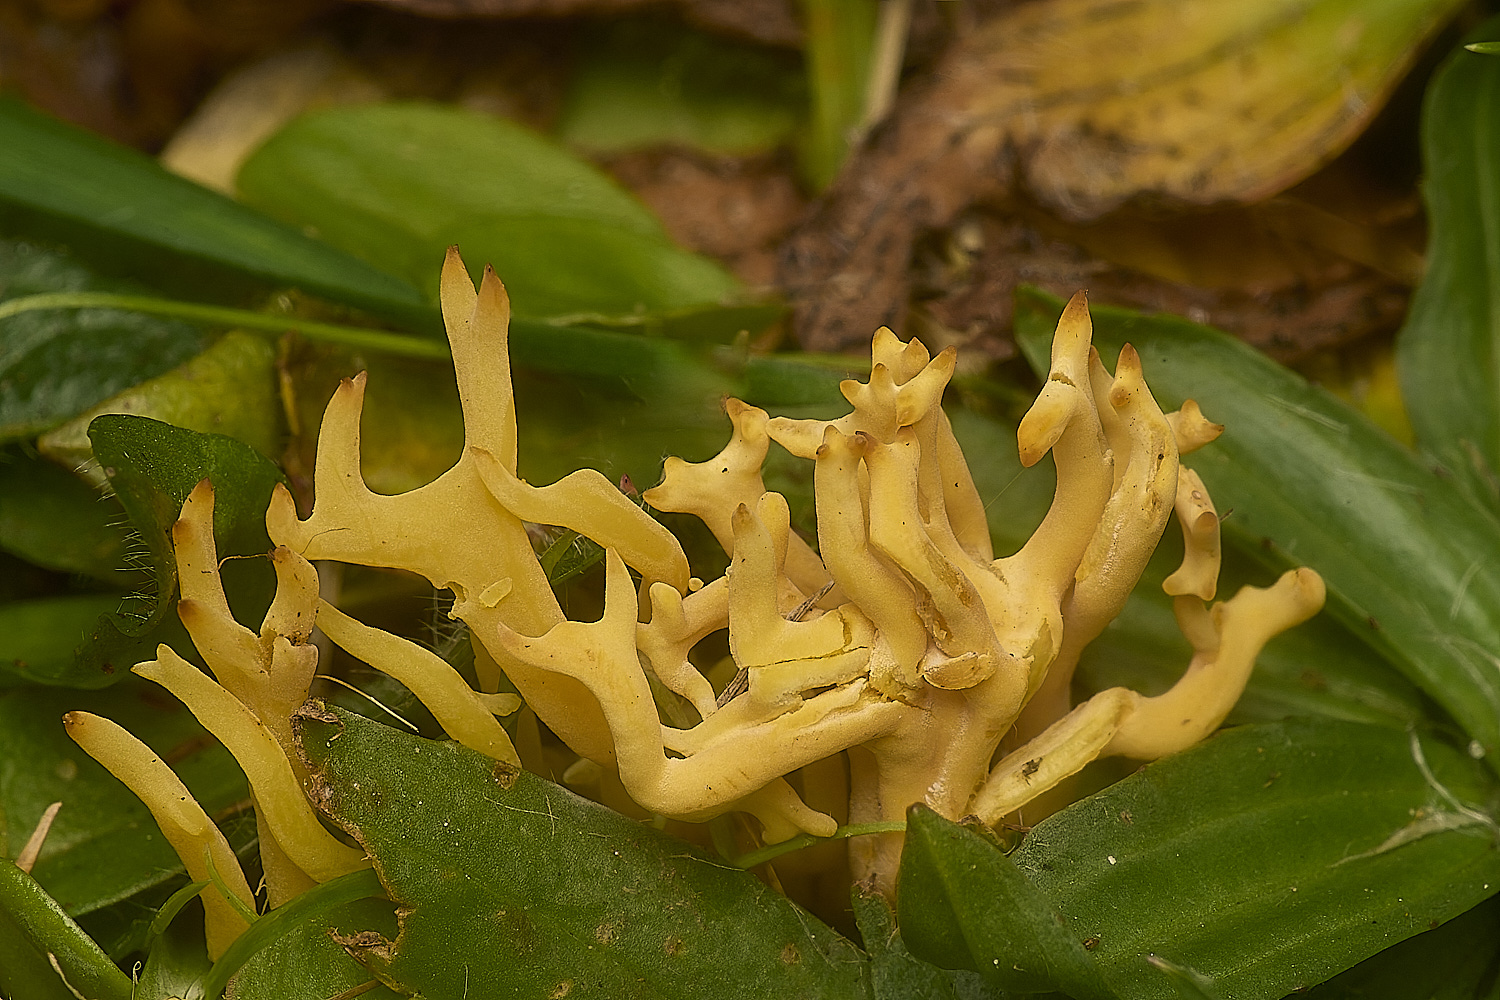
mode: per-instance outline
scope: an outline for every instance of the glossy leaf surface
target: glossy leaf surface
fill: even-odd
[[[106,256],[133,276],[180,281],[188,277],[207,298],[227,279],[248,278],[257,285],[288,286],[387,313],[410,315],[422,307],[415,289],[363,262],[282,225],[223,196],[171,174],[147,156],[55,120],[11,99],[0,103],[0,219],[11,232],[44,234],[52,239],[87,246],[95,255]]]
[[[199,353],[209,342],[201,330],[187,324],[136,313],[105,309],[64,309],[23,313],[0,320],[0,442],[31,437],[144,380],[156,376]],[[123,290],[119,283],[103,280],[71,256],[21,241],[0,240],[0,302],[40,293]],[[4,135],[4,104],[0,102],[0,136]],[[0,185],[3,181],[4,152],[0,152]]]
[[[208,349],[166,373],[133,386],[48,432],[38,441],[38,449],[55,460],[78,468],[92,462],[92,449],[87,430],[95,417],[108,413],[136,414],[199,432],[222,434],[240,440],[263,454],[272,456],[279,450],[282,417],[274,367],[277,347],[266,337],[233,330],[214,341]]]
[[[231,1000],[276,1000],[301,993],[319,997],[332,996],[370,984],[376,977],[347,953],[340,941],[348,941],[362,933],[395,934],[395,921],[390,903],[378,900],[363,900],[342,906],[330,919],[312,920],[275,941],[252,958],[231,981],[224,995]],[[359,995],[375,1000],[393,1000],[398,994],[378,982]]]
[[[1481,504],[1500,511],[1500,315],[1500,60],[1459,49],[1443,65],[1428,88],[1422,121],[1425,196],[1430,228],[1427,269],[1398,340],[1398,361],[1404,399],[1420,445],[1448,466]],[[1500,22],[1492,20],[1475,32],[1474,38],[1493,34]]]
[[[1474,1000],[1494,996],[1495,970],[1500,963],[1500,899],[1493,898],[1439,927],[1403,941],[1302,995],[1308,1000],[1357,1000],[1368,997],[1379,997],[1383,1000]]]
[[[1114,996],[1082,937],[1075,936],[1052,900],[1035,888],[987,836],[945,820],[921,804],[911,807],[900,869],[900,922],[903,936],[916,955],[943,968],[973,970],[998,989],[1030,993],[1064,990],[1078,1000],[1106,1000]]]
[[[475,272],[488,262],[503,276],[517,316],[534,318],[596,314],[608,317],[668,313],[722,301],[736,292],[739,283],[716,265],[672,244],[653,215],[603,174],[546,139],[514,123],[436,105],[394,104],[314,112],[293,122],[262,146],[242,167],[237,184],[246,201],[289,223],[313,228],[325,240],[411,281],[435,300],[438,266],[448,245],[459,244]]]
[[[926,922],[957,921],[967,937],[988,925],[981,903],[1021,876],[1064,915],[1066,936],[1086,946],[1118,996],[1173,997],[1173,983],[1146,960],[1153,955],[1200,975],[1224,996],[1272,999],[1311,986],[1394,944],[1455,917],[1500,890],[1500,860],[1493,850],[1494,822],[1482,810],[1494,787],[1480,766],[1431,737],[1416,743],[1400,730],[1327,720],[1295,721],[1229,730],[1182,754],[1169,757],[1040,823],[1009,858],[962,829],[934,820],[950,840],[968,844],[962,851],[930,849],[928,840],[908,840],[908,854],[946,876],[942,883],[903,882],[903,933],[923,958],[954,957],[926,944]],[[1002,955],[1005,937],[980,938]],[[941,883],[952,902],[928,890]]]
[[[1443,707],[1493,760],[1500,749],[1500,667],[1492,653],[1500,647],[1500,578],[1484,569],[1500,563],[1500,521],[1473,504],[1451,481],[1434,475],[1411,453],[1341,402],[1231,337],[1181,319],[1094,307],[1094,342],[1108,359],[1128,340],[1139,351],[1147,380],[1163,410],[1176,408],[1187,398],[1197,399],[1208,418],[1227,426],[1223,437],[1185,460],[1203,477],[1221,511],[1232,507],[1235,513],[1222,524],[1225,541],[1274,566],[1308,565],[1328,584],[1327,614],[1333,614]],[[1017,326],[1033,364],[1051,334],[1061,303],[1030,292],[1018,301]]]
[[[891,902],[878,893],[868,892],[857,886],[851,894],[851,903],[863,939],[869,954],[874,1000],[1001,1000],[1009,995],[989,989],[978,974],[962,970],[941,969],[912,956],[901,937]]]
[[[463,997],[466,984],[527,995],[594,994],[615,998],[761,996],[868,997],[867,974],[861,951],[755,879],[675,840],[532,775],[498,771],[495,762],[456,745],[415,738],[360,717],[314,709],[299,716],[302,746],[314,772],[318,799],[369,851],[393,899],[406,911],[396,945],[369,939],[354,951],[383,977],[434,1000]]]

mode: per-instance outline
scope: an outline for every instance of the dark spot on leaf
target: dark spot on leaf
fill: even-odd
[[[392,943],[378,932],[371,930],[364,930],[348,936],[342,935],[335,931],[330,932],[334,940],[357,961],[363,962],[365,956],[374,956],[388,963],[392,957]]]
[[[1371,630],[1379,631],[1381,627],[1379,623],[1375,617],[1372,615],[1367,617],[1367,622]]]
[[[511,764],[501,761],[496,761],[491,768],[491,774],[496,783],[504,790],[509,790],[513,788],[518,778],[521,769]]]
[[[1100,936],[1094,935],[1086,939],[1082,943],[1084,948],[1089,951],[1095,950],[1101,942]]]
[[[293,713],[292,717],[294,725],[300,720],[310,720],[332,725],[339,725],[340,721],[337,715],[330,711],[321,699],[310,699]]]

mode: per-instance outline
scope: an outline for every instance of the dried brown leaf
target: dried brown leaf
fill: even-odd
[[[1204,205],[1261,200],[1304,178],[1343,149],[1369,121],[1428,38],[1459,5],[1457,0],[1297,0],[1227,5],[1209,0],[1053,0],[1024,4],[990,21],[951,49],[929,78],[903,97],[893,118],[847,167],[821,210],[785,249],[782,279],[799,300],[798,333],[808,349],[834,349],[865,335],[872,326],[899,321],[907,290],[906,268],[913,239],[923,231],[948,224],[963,207],[1016,186],[1065,219],[1092,220],[1130,200]]]

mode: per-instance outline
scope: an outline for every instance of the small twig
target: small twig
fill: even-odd
[[[716,706],[721,709],[733,699],[748,690],[748,667],[741,666],[716,699]],[[801,622],[813,609],[835,586],[835,582],[831,578],[815,593],[806,599],[786,617],[791,622]]]
[[[30,874],[36,862],[54,820],[63,803],[59,801],[51,804],[47,807],[19,855],[15,860],[15,865],[25,873]]]

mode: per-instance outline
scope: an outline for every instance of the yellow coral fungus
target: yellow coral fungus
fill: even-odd
[[[1157,757],[1192,744],[1216,727],[1232,706],[1264,641],[1321,607],[1321,581],[1308,569],[1209,609],[1217,573],[1217,520],[1200,479],[1179,467],[1179,455],[1209,442],[1219,431],[1191,404],[1165,415],[1152,398],[1137,354],[1127,346],[1111,374],[1093,349],[1086,299],[1075,295],[1059,322],[1048,380],[1019,428],[1019,455],[1029,466],[1051,451],[1057,468],[1056,496],[1038,531],[1017,554],[994,559],[981,502],[940,402],[956,361],[881,329],[874,337],[870,380],[840,386],[853,411],[836,421],[777,418],[737,400],[725,401],[734,435],[719,456],[698,464],[668,458],[663,482],[644,496],[657,509],[697,515],[731,557],[724,579],[691,582],[681,548],[657,523],[591,472],[539,489],[515,478],[515,412],[506,342],[508,302],[493,273],[474,290],[455,251],[443,276],[443,304],[469,436],[462,459],[434,484],[398,497],[375,496],[360,482],[358,428],[362,381],[347,382],[331,403],[320,435],[314,512],[298,521],[288,496],[278,496],[267,519],[274,540],[306,557],[410,569],[455,592],[454,610],[543,721],[581,756],[617,770],[624,787],[644,808],[695,821],[738,809],[759,817],[766,840],[833,830],[833,819],[806,806],[783,778],[806,765],[853,748],[850,821],[898,820],[915,801],[953,818],[977,812],[993,823],[1102,754]],[[1155,699],[1114,688],[1074,709],[1068,683],[1080,652],[1122,608],[1175,509],[1188,541],[1188,556],[1169,584],[1196,655],[1179,685]],[[523,520],[565,526],[593,539],[606,549],[606,607],[597,623],[565,621],[525,538]],[[785,498],[766,490],[760,470],[771,440],[814,464],[819,553],[790,528]],[[718,696],[687,656],[694,643],[726,629],[732,658],[749,683]],[[700,721],[684,729],[663,725],[646,671],[696,707]],[[890,839],[855,848],[857,874],[892,880],[898,842]],[[626,567],[644,577],[638,595]]]
[[[1087,299],[1077,294],[1059,319],[1046,383],[1018,429],[1019,457],[1029,466],[1051,451],[1058,478],[1051,508],[1030,540],[1012,556],[994,558],[982,502],[941,403],[957,358],[877,330],[869,380],[840,385],[853,411],[837,420],[786,419],[729,398],[730,443],[708,462],[666,461],[663,482],[644,495],[656,509],[697,515],[730,557],[726,573],[706,584],[692,576],[677,539],[595,471],[580,472],[536,488],[516,476],[516,421],[507,348],[508,297],[490,270],[475,290],[455,249],[443,267],[442,300],[467,430],[461,459],[433,483],[400,496],[375,495],[361,480],[359,432],[365,376],[345,381],[331,400],[319,435],[313,512],[302,520],[282,488],[266,513],[279,589],[258,634],[232,619],[219,581],[208,483],[193,491],[173,532],[182,584],[181,616],[217,683],[165,647],[135,670],[176,693],[241,761],[254,791],[272,903],[367,862],[320,826],[303,792],[288,719],[306,695],[316,664],[311,628],[410,687],[454,738],[512,767],[520,758],[491,713],[502,669],[527,705],[597,773],[615,768],[621,788],[649,812],[696,822],[736,809],[757,817],[765,842],[836,831],[834,818],[806,804],[786,777],[848,750],[850,823],[900,820],[917,801],[952,819],[973,814],[995,824],[1101,755],[1155,759],[1205,738],[1231,710],[1265,641],[1322,607],[1322,580],[1304,568],[1210,608],[1219,575],[1219,520],[1201,479],[1178,460],[1220,433],[1191,402],[1172,415],[1159,410],[1135,350],[1124,347],[1112,374],[1092,346]],[[1186,541],[1183,565],[1165,583],[1195,655],[1178,684],[1156,698],[1115,687],[1073,706],[1069,682],[1082,650],[1120,612],[1175,510]],[[412,570],[455,595],[452,614],[470,627],[484,692],[475,692],[436,654],[356,621],[318,597],[312,559]],[[604,547],[606,584],[603,617],[588,623],[566,619],[527,539],[527,522],[567,527]],[[818,550],[792,530],[786,498],[766,489],[760,470],[772,441],[813,465]],[[897,833],[851,843],[855,874],[891,886],[900,854]],[[695,644],[725,631],[737,681],[718,693],[689,657]],[[697,723],[665,725],[650,676],[695,708]],[[178,824],[204,835],[194,816]]]

